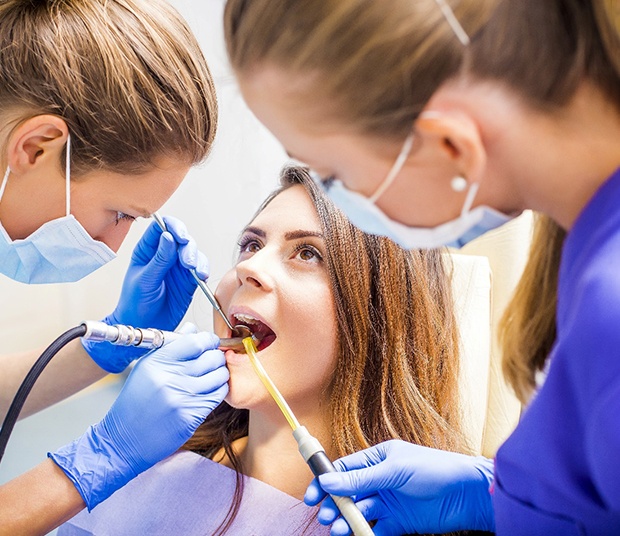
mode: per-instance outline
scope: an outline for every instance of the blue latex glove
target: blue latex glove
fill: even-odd
[[[75,485],[90,510],[143,471],[178,450],[190,437],[211,411],[220,404],[228,392],[229,375],[222,352],[215,349],[220,342],[216,335],[204,333],[188,334],[173,341],[139,361],[129,376],[118,398],[101,422],[89,428],[83,436],[53,453],[47,453]]]
[[[378,536],[423,533],[443,533],[461,530],[475,530],[494,531],[495,523],[491,497],[489,489],[493,479],[493,461],[486,458],[469,456],[428,448],[397,440],[392,440],[345,457],[333,463],[341,473],[327,473],[319,477],[320,487],[315,478],[307,490],[304,501],[312,507],[325,498],[325,492],[337,495],[354,496],[357,505],[367,520],[378,520],[372,531]],[[325,525],[333,523],[331,530],[333,536],[350,535],[350,530],[331,498],[327,497],[321,506],[318,516],[319,522]]]
[[[169,232],[162,232],[156,221],[150,225],[135,248],[124,281],[119,302],[114,312],[102,321],[109,325],[126,324],[135,327],[148,327],[171,331],[176,329],[186,312],[190,304],[197,285],[188,269],[193,267],[201,279],[207,280],[209,270],[207,258],[199,252],[195,240],[190,237],[184,224],[178,219],[171,217],[163,217]],[[100,367],[109,372],[121,372],[135,359],[145,354],[148,350],[139,348],[115,346],[109,343],[98,343],[81,340],[85,350]]]

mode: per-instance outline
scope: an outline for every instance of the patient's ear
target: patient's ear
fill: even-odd
[[[456,175],[465,176],[469,182],[479,182],[482,178],[483,171],[486,164],[486,151],[479,127],[474,118],[463,113],[427,111],[421,114],[415,124],[416,133],[421,137],[424,145],[433,147],[444,158],[450,161]]]
[[[50,166],[58,168],[61,153],[67,143],[68,131],[67,125],[63,119],[54,115],[38,115],[23,122],[11,133],[8,145],[8,164],[13,174],[18,176],[24,174]]]

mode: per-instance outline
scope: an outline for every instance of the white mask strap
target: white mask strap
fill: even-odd
[[[71,139],[69,134],[67,138],[66,149],[66,163],[65,167],[66,181],[66,216],[70,215],[70,161]],[[2,199],[10,173],[11,172],[10,167],[7,167],[6,171],[3,178],[2,183],[0,186],[0,200]]]
[[[66,163],[65,167],[66,181],[66,216],[70,216],[70,159],[71,141],[71,137],[69,133],[67,137],[66,148]]]
[[[369,198],[370,202],[374,204],[384,193],[398,175],[409,156],[413,143],[414,134],[412,130],[405,140],[400,153],[383,182],[378,186],[376,190]]]
[[[0,200],[2,199],[8,179],[10,172],[10,167],[7,167],[2,183],[0,186]]]
[[[447,4],[445,0],[435,0],[446,20],[451,27],[456,36],[464,47],[470,44],[470,39],[469,37],[458,20],[455,16],[453,11],[449,5]]]
[[[473,203],[475,197],[479,188],[479,182],[471,184],[471,185],[467,193],[463,207],[461,212],[461,216],[462,216],[468,213]]]

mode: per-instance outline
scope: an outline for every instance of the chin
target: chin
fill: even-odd
[[[269,394],[258,378],[238,377],[242,375],[231,374],[229,382],[229,392],[225,399],[228,404],[237,409],[246,409],[251,410],[268,402],[275,404],[272,400]]]

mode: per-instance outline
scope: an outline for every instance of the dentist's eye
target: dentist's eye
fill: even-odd
[[[328,192],[331,188],[334,183],[337,179],[335,175],[331,175],[321,180],[321,185],[324,190],[324,191]]]
[[[323,177],[316,172],[312,170],[309,173],[314,182],[327,193],[331,187],[336,179],[336,176],[334,174],[324,177]]]
[[[115,221],[115,225],[118,225],[121,221],[126,220],[132,222],[137,218],[119,211],[116,212]]]

